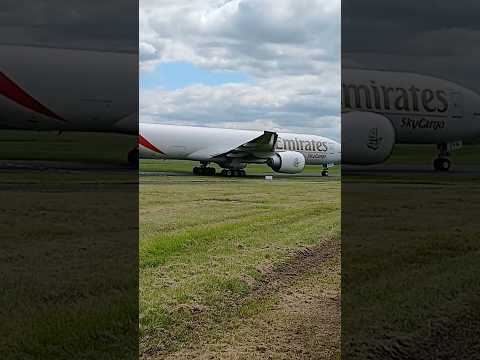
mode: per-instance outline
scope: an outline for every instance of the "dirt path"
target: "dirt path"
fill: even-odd
[[[223,330],[205,337],[203,341],[166,356],[158,356],[159,359],[340,359],[340,244],[338,239],[331,239],[322,245],[306,249],[296,254],[288,261],[273,269],[262,269],[266,275],[263,281],[256,286],[246,301],[260,301],[264,299],[275,299],[274,304],[254,315],[240,319],[236,318],[218,327]]]

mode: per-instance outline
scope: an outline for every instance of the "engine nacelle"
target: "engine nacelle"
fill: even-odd
[[[283,173],[293,174],[302,172],[305,166],[305,157],[301,153],[293,151],[285,151],[276,153],[272,158],[268,159],[267,164],[269,166],[276,172]]]
[[[395,130],[390,120],[383,115],[367,112],[350,112],[342,115],[342,163],[356,165],[367,165],[381,163],[387,160],[390,156],[393,150],[395,143]]]

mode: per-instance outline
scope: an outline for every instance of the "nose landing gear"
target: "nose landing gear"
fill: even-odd
[[[326,165],[323,165],[323,169],[321,173],[321,176],[324,177],[325,177],[329,175],[328,168]]]
[[[451,167],[451,162],[448,158],[451,154],[452,151],[458,149],[462,147],[462,143],[460,142],[437,144],[437,148],[439,152],[438,156],[433,162],[433,166],[436,171],[440,171],[445,172],[449,171]]]
[[[446,158],[444,158],[438,157],[440,158],[436,158],[433,163],[434,169],[438,171],[445,171],[445,172],[450,170],[451,164],[450,160]]]

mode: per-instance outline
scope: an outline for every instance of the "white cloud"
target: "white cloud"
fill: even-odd
[[[253,80],[252,84],[230,84],[219,86],[192,86],[181,90],[171,91],[159,89],[141,91],[141,121],[149,121],[243,127],[269,127],[319,133],[327,131],[339,138],[340,90],[340,0],[189,0],[181,1],[159,0],[140,0],[140,48],[141,68],[145,70],[151,69],[159,63],[179,61],[191,63],[212,70],[228,69],[245,73]]]
[[[140,60],[141,62],[150,60],[154,60],[157,56],[157,49],[149,43],[141,42],[139,44],[139,52]]]
[[[140,111],[143,122],[150,122],[227,127],[250,129],[268,129],[280,131],[305,132],[321,134],[339,139],[339,101],[340,93],[335,84],[341,82],[338,76],[324,77],[320,83],[316,76],[306,76],[289,76],[278,78],[261,80],[254,84],[226,84],[219,86],[194,85],[175,91],[169,91],[164,89],[140,90]]]
[[[321,69],[323,65],[339,59],[340,51],[340,1],[334,0],[236,0],[227,2],[215,0],[187,1],[143,0],[140,4],[140,38],[142,45],[156,49],[157,59],[142,59],[142,67],[150,61],[184,61],[210,68],[240,70],[256,76],[267,76],[281,72],[300,73],[312,73]]]

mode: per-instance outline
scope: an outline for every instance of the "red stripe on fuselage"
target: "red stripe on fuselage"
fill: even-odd
[[[159,150],[156,146],[152,144],[141,135],[139,135],[139,144],[147,148],[152,151],[159,153],[164,154],[163,152]]]
[[[0,70],[0,94],[6,97],[14,102],[35,112],[61,121],[67,121],[49,109],[42,104],[31,96],[14,82],[10,79],[2,72]]]

